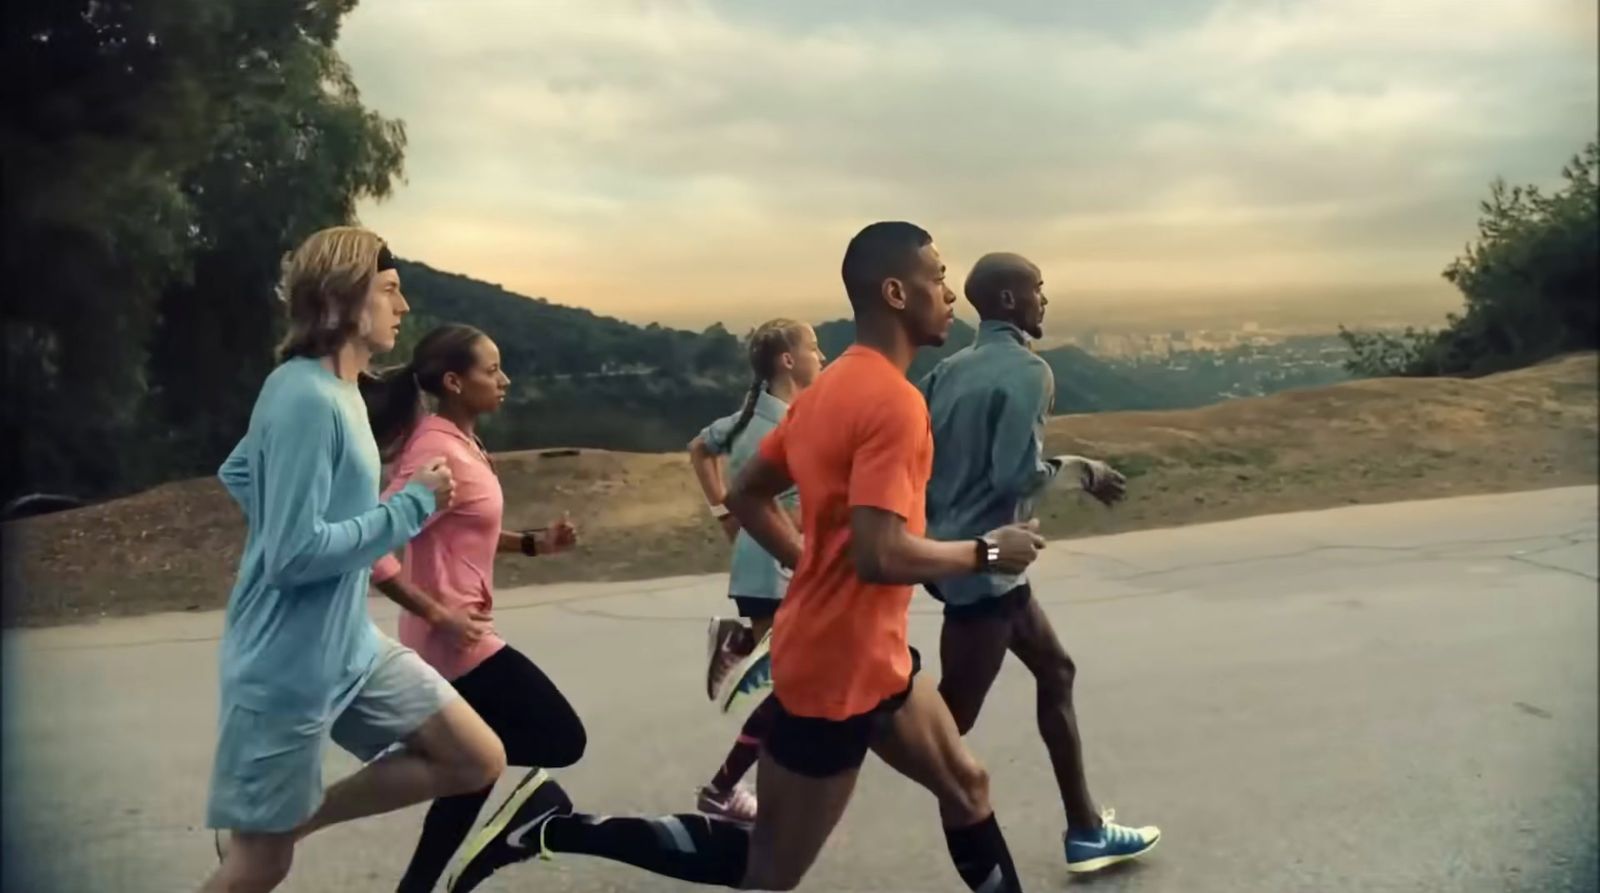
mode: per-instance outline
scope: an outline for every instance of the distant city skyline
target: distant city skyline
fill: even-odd
[[[407,123],[406,180],[387,202],[362,204],[359,214],[405,257],[620,319],[698,329],[718,320],[737,330],[776,314],[822,319],[845,315],[837,271],[845,240],[871,219],[908,218],[933,230],[958,286],[969,264],[987,250],[1019,250],[1038,261],[1062,313],[1162,326],[1247,313],[1360,324],[1377,311],[1424,324],[1461,303],[1439,272],[1475,234],[1478,206],[1493,178],[1553,185],[1562,166],[1597,130],[1596,5],[1586,0],[1412,0],[1394,5],[1342,0],[1173,0],[1144,4],[1076,4],[1021,0],[978,6],[945,0],[788,4],[714,0],[553,0],[522,4],[474,0],[367,0],[347,20],[339,45],[369,108]]]
[[[1202,295],[1199,300],[1163,299],[1162,294],[1138,295],[1075,294],[1067,285],[1050,290],[1046,322],[1047,339],[1068,331],[1103,331],[1155,332],[1177,329],[1238,329],[1252,323],[1267,329],[1325,333],[1339,327],[1426,327],[1444,324],[1446,314],[1462,309],[1462,295],[1441,277],[1439,287],[1420,294],[1402,287],[1351,287],[1347,289],[1308,289],[1284,296],[1241,293]],[[711,317],[690,310],[678,317],[638,318],[622,315],[624,320],[641,324],[653,322],[680,328],[701,329],[718,322],[734,331],[744,331],[773,314],[748,310]],[[848,317],[849,306],[842,295],[835,299],[796,304],[784,314],[820,320]],[[958,317],[975,324],[977,315],[964,300],[957,300]],[[547,296],[550,300],[565,304],[555,296]]]

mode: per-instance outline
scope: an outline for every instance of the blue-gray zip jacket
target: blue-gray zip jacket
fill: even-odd
[[[974,343],[943,360],[918,384],[929,406],[935,445],[933,471],[927,490],[928,536],[942,541],[976,538],[996,528],[1031,517],[1033,500],[1056,473],[1043,454],[1044,426],[1054,400],[1054,379],[1048,364],[1028,348],[1025,333],[1010,323],[988,320],[981,322]],[[980,574],[949,578],[934,583],[948,604],[968,604],[1007,592],[1026,581],[1025,575]]]

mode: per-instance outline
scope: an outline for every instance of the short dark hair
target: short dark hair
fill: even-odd
[[[882,284],[887,279],[907,276],[914,268],[919,250],[932,243],[932,237],[927,231],[911,223],[900,221],[871,223],[852,238],[845,253],[841,272],[847,295],[853,308],[858,311],[871,307],[881,294]]]

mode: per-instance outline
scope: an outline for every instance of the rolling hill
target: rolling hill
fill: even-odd
[[[401,260],[397,265],[415,316],[406,340],[411,343],[433,324],[447,321],[468,323],[484,330],[499,342],[506,367],[521,376],[584,375],[638,367],[670,369],[693,366],[696,356],[704,354],[707,342],[734,340],[717,326],[700,333],[651,325],[639,326],[579,308],[558,304],[541,297],[528,297],[470,277],[436,270],[420,262]],[[738,350],[721,358],[732,363],[736,373],[743,356]],[[400,353],[410,346],[403,341]]]
[[[718,324],[698,333],[652,325],[640,326],[538,298],[529,298],[469,277],[439,271],[419,262],[401,261],[399,270],[414,313],[395,355],[402,357],[429,327],[443,321],[467,322],[488,332],[499,344],[514,391],[501,413],[484,426],[484,439],[495,450],[519,450],[555,446],[647,451],[676,450],[709,421],[738,407],[748,384],[748,367],[739,339]],[[1056,413],[1155,408],[1165,405],[1155,390],[1131,379],[1077,348],[1064,347],[1040,352],[1054,369],[1057,381]],[[914,381],[945,356],[971,343],[975,333],[971,326],[958,320],[947,345],[921,351],[909,373]],[[854,340],[854,325],[848,318],[816,323],[819,340],[826,356],[836,356]]]
[[[1342,505],[1595,483],[1597,475],[1597,357],[1592,352],[1481,379],[1375,379],[1297,390],[1190,410],[1117,412],[1062,416],[1050,421],[1048,450],[1105,457],[1130,476],[1129,500],[1110,512],[1067,492],[1046,501],[1041,516],[1047,535],[1065,537]],[[127,498],[5,525],[7,551],[6,624],[39,625],[90,620],[99,616],[218,607],[226,601],[242,540],[242,518],[215,480],[208,478],[168,484]],[[584,545],[570,555],[533,561],[507,556],[496,567],[500,587],[557,580],[624,580],[723,570],[728,548],[705,511],[683,452],[653,454],[595,451],[514,452],[496,457],[507,495],[508,527],[533,526],[569,510],[582,531]]]
[[[1157,394],[1147,387],[1119,373],[1107,364],[1076,347],[1064,346],[1038,352],[1051,367],[1056,380],[1055,414],[1062,414],[1159,408],[1163,405]],[[942,359],[971,344],[976,334],[972,326],[959,318],[953,325],[948,341],[940,347],[920,350],[907,375],[913,381],[918,381]],[[827,356],[835,356],[854,341],[854,323],[842,318],[817,325],[818,341]]]

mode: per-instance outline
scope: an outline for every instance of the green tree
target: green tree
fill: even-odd
[[[1396,375],[1438,375],[1437,364],[1434,360],[1434,347],[1440,337],[1440,333],[1428,330],[1418,330],[1410,326],[1398,335],[1385,332],[1365,332],[1352,330],[1341,325],[1338,333],[1350,349],[1350,357],[1344,361],[1344,368],[1354,375],[1362,377],[1382,377]]]
[[[443,324],[443,321],[424,311],[414,309],[405,317],[393,350],[387,354],[376,358],[374,365],[379,368],[406,363],[410,360],[417,343],[431,330]]]
[[[6,104],[0,138],[5,160],[0,190],[4,229],[6,404],[4,413],[5,497],[27,489],[100,490],[114,486],[138,466],[137,450],[123,440],[141,406],[146,341],[160,290],[185,274],[193,215],[176,173],[204,156],[203,136],[215,103],[204,83],[211,58],[179,47],[204,47],[206,34],[221,24],[219,5],[203,0],[157,3],[20,0],[7,5],[0,65]]]
[[[1354,354],[1347,368],[1363,375],[1479,375],[1534,363],[1564,352],[1593,349],[1600,345],[1600,274],[1600,140],[1590,143],[1562,169],[1563,184],[1548,196],[1536,186],[1510,186],[1496,179],[1482,208],[1478,238],[1442,272],[1463,294],[1466,308],[1438,332],[1409,330],[1401,336],[1340,330]]]
[[[695,371],[702,374],[727,373],[739,374],[745,370],[745,350],[740,341],[720,323],[715,323],[701,332],[700,341],[693,354],[692,364]]]
[[[3,433],[9,457],[3,495],[38,488],[98,496],[214,463],[237,432],[268,363],[278,317],[271,290],[280,256],[294,241],[320,226],[351,220],[357,197],[386,194],[400,168],[404,131],[361,108],[348,72],[332,49],[339,24],[355,0],[311,0],[290,4],[227,0],[19,0],[8,5],[0,64],[7,104],[0,137],[3,150],[4,274],[9,285],[4,312],[7,393]]]
[[[229,47],[212,87],[228,97],[229,114],[219,121],[204,161],[185,172],[181,185],[194,211],[192,275],[168,287],[161,298],[150,363],[153,416],[167,435],[163,450],[175,472],[192,473],[215,468],[245,426],[258,385],[272,367],[273,348],[281,329],[282,309],[273,292],[283,255],[314,230],[354,220],[359,197],[387,197],[400,174],[405,140],[403,125],[364,109],[348,68],[334,50],[340,19],[355,7],[355,0],[322,0],[295,4],[240,3],[230,29],[214,38]]]

